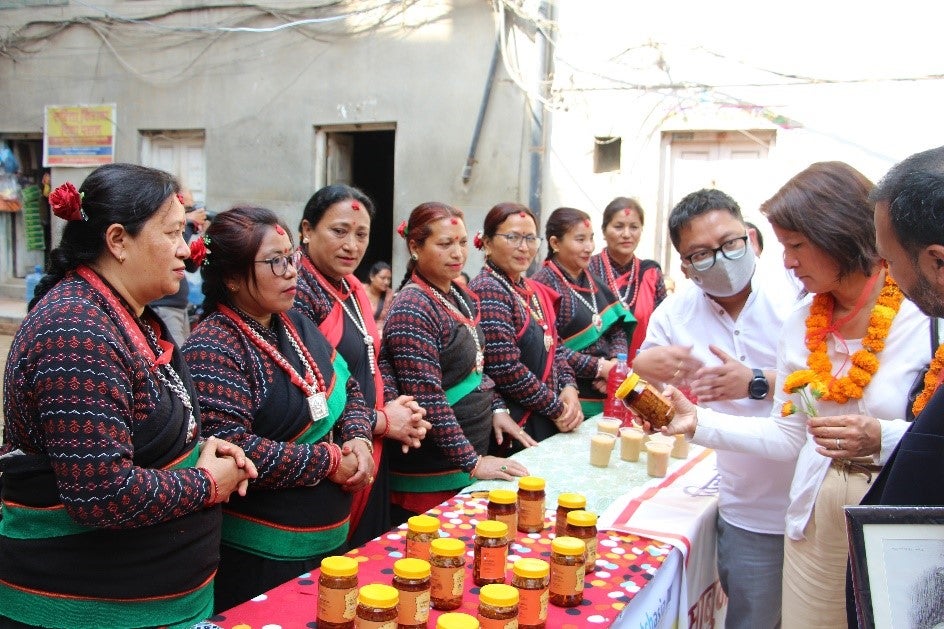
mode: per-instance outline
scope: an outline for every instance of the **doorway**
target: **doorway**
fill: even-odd
[[[373,126],[359,125],[355,127],[321,127],[316,129],[316,169],[316,188],[337,183],[347,184],[362,190],[374,203],[375,213],[371,226],[371,237],[363,259],[355,273],[359,279],[366,282],[369,268],[376,261],[392,262],[393,245],[396,234],[393,223],[395,127],[391,125],[381,125]],[[399,282],[394,277],[394,286]]]
[[[672,208],[688,193],[703,188],[717,188],[730,195],[740,206],[744,220],[756,225],[772,251],[762,258],[778,265],[782,250],[774,237],[767,220],[759,213],[759,206],[772,192],[767,157],[777,138],[774,130],[751,129],[732,131],[702,131],[664,132],[662,137],[663,155],[660,211],[656,223],[660,228],[657,245],[660,249],[663,271],[679,283],[682,277],[680,262],[668,236],[667,220]]]

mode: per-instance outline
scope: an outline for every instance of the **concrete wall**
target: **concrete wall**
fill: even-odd
[[[315,185],[315,127],[383,123],[396,126],[394,225],[421,201],[443,200],[468,210],[470,231],[478,228],[485,211],[498,200],[519,199],[522,174],[520,168],[525,112],[520,91],[505,79],[496,81],[481,137],[479,157],[467,186],[461,179],[495,41],[495,21],[490,5],[480,0],[457,0],[453,2],[390,3],[385,24],[376,25],[383,15],[376,11],[329,23],[264,33],[168,32],[138,24],[73,25],[0,61],[0,133],[42,132],[45,104],[117,103],[117,160],[134,162],[140,160],[140,130],[205,129],[208,207],[223,208],[248,200],[273,208],[294,225]],[[170,3],[111,1],[96,4],[121,15],[172,26],[277,26],[291,18],[276,19],[251,9],[203,10],[157,19]],[[59,23],[77,14],[93,14],[86,6],[0,11],[0,20],[9,27],[28,21]],[[53,183],[81,178],[87,170],[55,169]],[[394,245],[395,274],[406,265],[406,253],[398,238]],[[380,3],[351,2],[348,11]],[[46,27],[35,25],[25,32],[40,32]],[[410,7],[390,18],[395,7]]]

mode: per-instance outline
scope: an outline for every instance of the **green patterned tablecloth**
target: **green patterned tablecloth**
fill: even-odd
[[[531,475],[542,477],[546,480],[546,504],[548,509],[556,509],[557,494],[568,492],[577,492],[587,496],[587,509],[601,515],[618,497],[635,488],[662,480],[650,477],[647,472],[645,452],[638,462],[627,462],[620,459],[618,441],[615,447],[608,468],[593,467],[589,462],[590,437],[597,432],[596,422],[600,415],[587,419],[577,430],[570,433],[560,433],[542,442],[538,446],[523,450],[512,457],[526,467]],[[462,490],[463,494],[482,492],[495,488],[517,489],[517,481],[478,481]],[[686,460],[670,459],[669,472],[684,464]]]

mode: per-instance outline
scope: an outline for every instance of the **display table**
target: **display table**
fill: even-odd
[[[671,544],[677,552],[623,615],[615,626],[637,627],[643,624],[649,627],[695,626],[723,621],[726,602],[718,580],[715,556],[718,476],[713,451],[692,445],[688,459],[671,459],[666,478],[653,478],[648,475],[644,453],[636,463],[620,460],[618,441],[607,468],[593,467],[589,462],[590,438],[598,431],[597,416],[584,421],[574,432],[558,434],[534,447],[517,452],[513,458],[523,464],[530,474],[546,479],[547,508],[555,508],[558,493],[579,492],[587,497],[587,509],[598,514],[600,530],[611,529]],[[462,491],[474,496],[484,496],[492,488],[516,489],[515,481],[478,481]]]
[[[628,604],[658,573],[672,550],[671,546],[634,535],[614,531],[600,533],[598,571],[586,578],[583,604],[567,610],[550,605],[547,626],[562,629],[592,626],[604,627],[613,623]],[[281,585],[258,597],[211,618],[211,622],[225,629],[280,629],[314,627],[316,618],[318,570]],[[466,586],[463,604],[459,611],[476,615],[479,589],[472,581],[472,540],[476,523],[486,518],[486,499],[458,496],[429,511],[441,520],[441,535],[462,539],[467,544]],[[391,583],[393,562],[404,556],[406,526],[404,525],[346,554],[360,561],[359,584]],[[519,558],[530,557],[548,560],[553,532],[553,522],[548,516],[544,531],[539,534],[518,533],[510,550],[507,574],[510,583],[512,563]],[[429,626],[433,627],[440,612],[431,610]]]
[[[518,534],[510,552],[508,578],[512,561],[521,557],[548,558],[553,531],[551,524],[558,494],[573,490],[587,496],[588,509],[600,515],[600,559],[598,571],[587,578],[584,604],[567,610],[550,606],[547,627],[570,629],[581,627],[669,627],[705,626],[724,618],[724,599],[717,582],[714,525],[717,508],[717,486],[713,452],[693,445],[689,459],[671,459],[667,478],[652,478],[647,475],[645,455],[637,463],[620,460],[618,443],[606,469],[589,465],[589,438],[597,432],[596,418],[588,419],[573,433],[562,433],[513,456],[533,475],[546,479],[547,525],[542,534]],[[315,626],[318,571],[297,578],[210,619],[224,629],[283,629]],[[471,581],[472,543],[475,524],[485,518],[487,490],[494,488],[516,489],[516,481],[478,481],[464,490],[462,494],[429,511],[441,520],[441,535],[463,539],[467,543],[466,592],[461,612],[476,614],[479,590]],[[347,553],[360,562],[359,584],[391,583],[393,562],[404,556],[405,525]],[[434,627],[438,612],[432,611],[429,626]]]

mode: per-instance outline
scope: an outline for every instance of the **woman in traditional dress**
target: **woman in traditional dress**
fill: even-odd
[[[0,627],[113,628],[166,626],[188,627],[212,614],[214,574],[217,570],[222,503],[240,484],[240,494],[256,471],[236,446],[212,438],[200,445],[200,416],[188,369],[165,327],[146,304],[178,290],[190,251],[182,237],[185,220],[177,182],[168,173],[135,165],[117,163],[96,168],[77,189],[67,182],[50,194],[51,209],[67,223],[24,322],[13,339],[6,368],[4,394],[5,442],[0,448],[3,481],[0,529]]]
[[[377,261],[371,267],[368,273],[368,282],[365,287],[369,301],[373,310],[373,316],[379,333],[382,333],[383,325],[393,301],[394,292],[391,288],[392,272],[389,264],[382,261]]]
[[[318,566],[322,557],[346,551],[352,496],[370,486],[374,474],[369,413],[355,379],[349,377],[347,367],[314,324],[301,313],[291,309],[295,299],[300,252],[296,251],[289,232],[270,209],[238,206],[217,216],[207,231],[209,253],[202,272],[207,316],[189,337],[183,352],[193,375],[204,419],[204,436],[217,435],[241,446],[260,471],[246,497],[232,500],[224,509],[223,537],[216,595],[216,611],[224,610]]]
[[[358,383],[369,408],[373,409],[370,417],[374,441],[374,460],[377,478],[369,491],[356,495],[352,509],[351,545],[358,546],[389,530],[394,524],[390,512],[390,491],[387,449],[383,438],[388,437],[395,448],[418,447],[430,424],[423,419],[425,412],[410,396],[393,395],[385,404],[380,370],[377,363],[381,340],[380,332],[372,315],[374,311],[364,286],[353,274],[363,257],[369,240],[374,209],[371,200],[360,190],[339,183],[319,189],[309,200],[304,209],[300,230],[302,237],[300,248],[302,252],[296,306],[314,322],[347,363],[352,376]]]
[[[380,363],[390,397],[398,391],[412,395],[427,410],[432,429],[420,448],[405,453],[394,451],[391,459],[392,498],[401,519],[425,511],[450,497],[476,479],[510,479],[528,474],[520,462],[487,455],[492,430],[497,440],[516,439],[525,447],[536,443],[516,427],[489,377],[484,374],[485,355],[479,299],[454,281],[461,271],[467,258],[467,234],[462,211],[445,204],[432,202],[419,205],[398,230],[407,242],[411,260],[387,320]]]
[[[548,287],[524,276],[538,249],[541,239],[537,234],[537,224],[533,214],[527,207],[516,203],[502,203],[493,207],[485,218],[482,234],[476,237],[476,246],[485,250],[486,264],[469,286],[481,299],[481,323],[485,336],[486,373],[493,379],[499,392],[507,403],[511,417],[530,437],[539,442],[557,433],[573,431],[583,419],[574,372],[568,363],[556,329],[555,312],[559,295]],[[493,449],[506,454],[519,449],[519,442],[505,440],[502,444],[495,443]]]
[[[633,315],[637,322],[629,343],[628,360],[632,361],[645,338],[649,319],[653,311],[668,296],[661,268],[656,261],[638,258],[635,254],[641,235],[644,223],[644,211],[636,200],[625,197],[617,197],[605,207],[602,223],[604,238],[607,244],[606,249],[590,258],[589,271],[606,282],[607,286]]]
[[[694,434],[693,441],[707,447],[759,454],[778,460],[797,461],[787,514],[783,580],[783,627],[845,627],[845,582],[848,547],[843,506],[857,504],[906,429],[907,386],[928,361],[928,319],[904,296],[877,256],[872,204],[867,199],[873,184],[855,169],[841,162],[815,163],[795,176],[761,206],[784,250],[784,263],[814,297],[812,302],[798,308],[786,321],[780,334],[777,381],[783,388],[775,394],[775,416],[766,418],[733,417],[692,405],[676,390],[672,395],[677,413],[667,432]]]
[[[582,409],[586,418],[602,412],[607,378],[618,354],[627,355],[628,340],[632,335],[635,319],[602,281],[587,269],[594,247],[593,231],[589,215],[574,208],[561,207],[551,213],[545,226],[545,235],[548,242],[548,252],[543,267],[530,278],[554,289],[561,297],[556,316],[556,327],[564,345],[564,352],[576,376]]]

